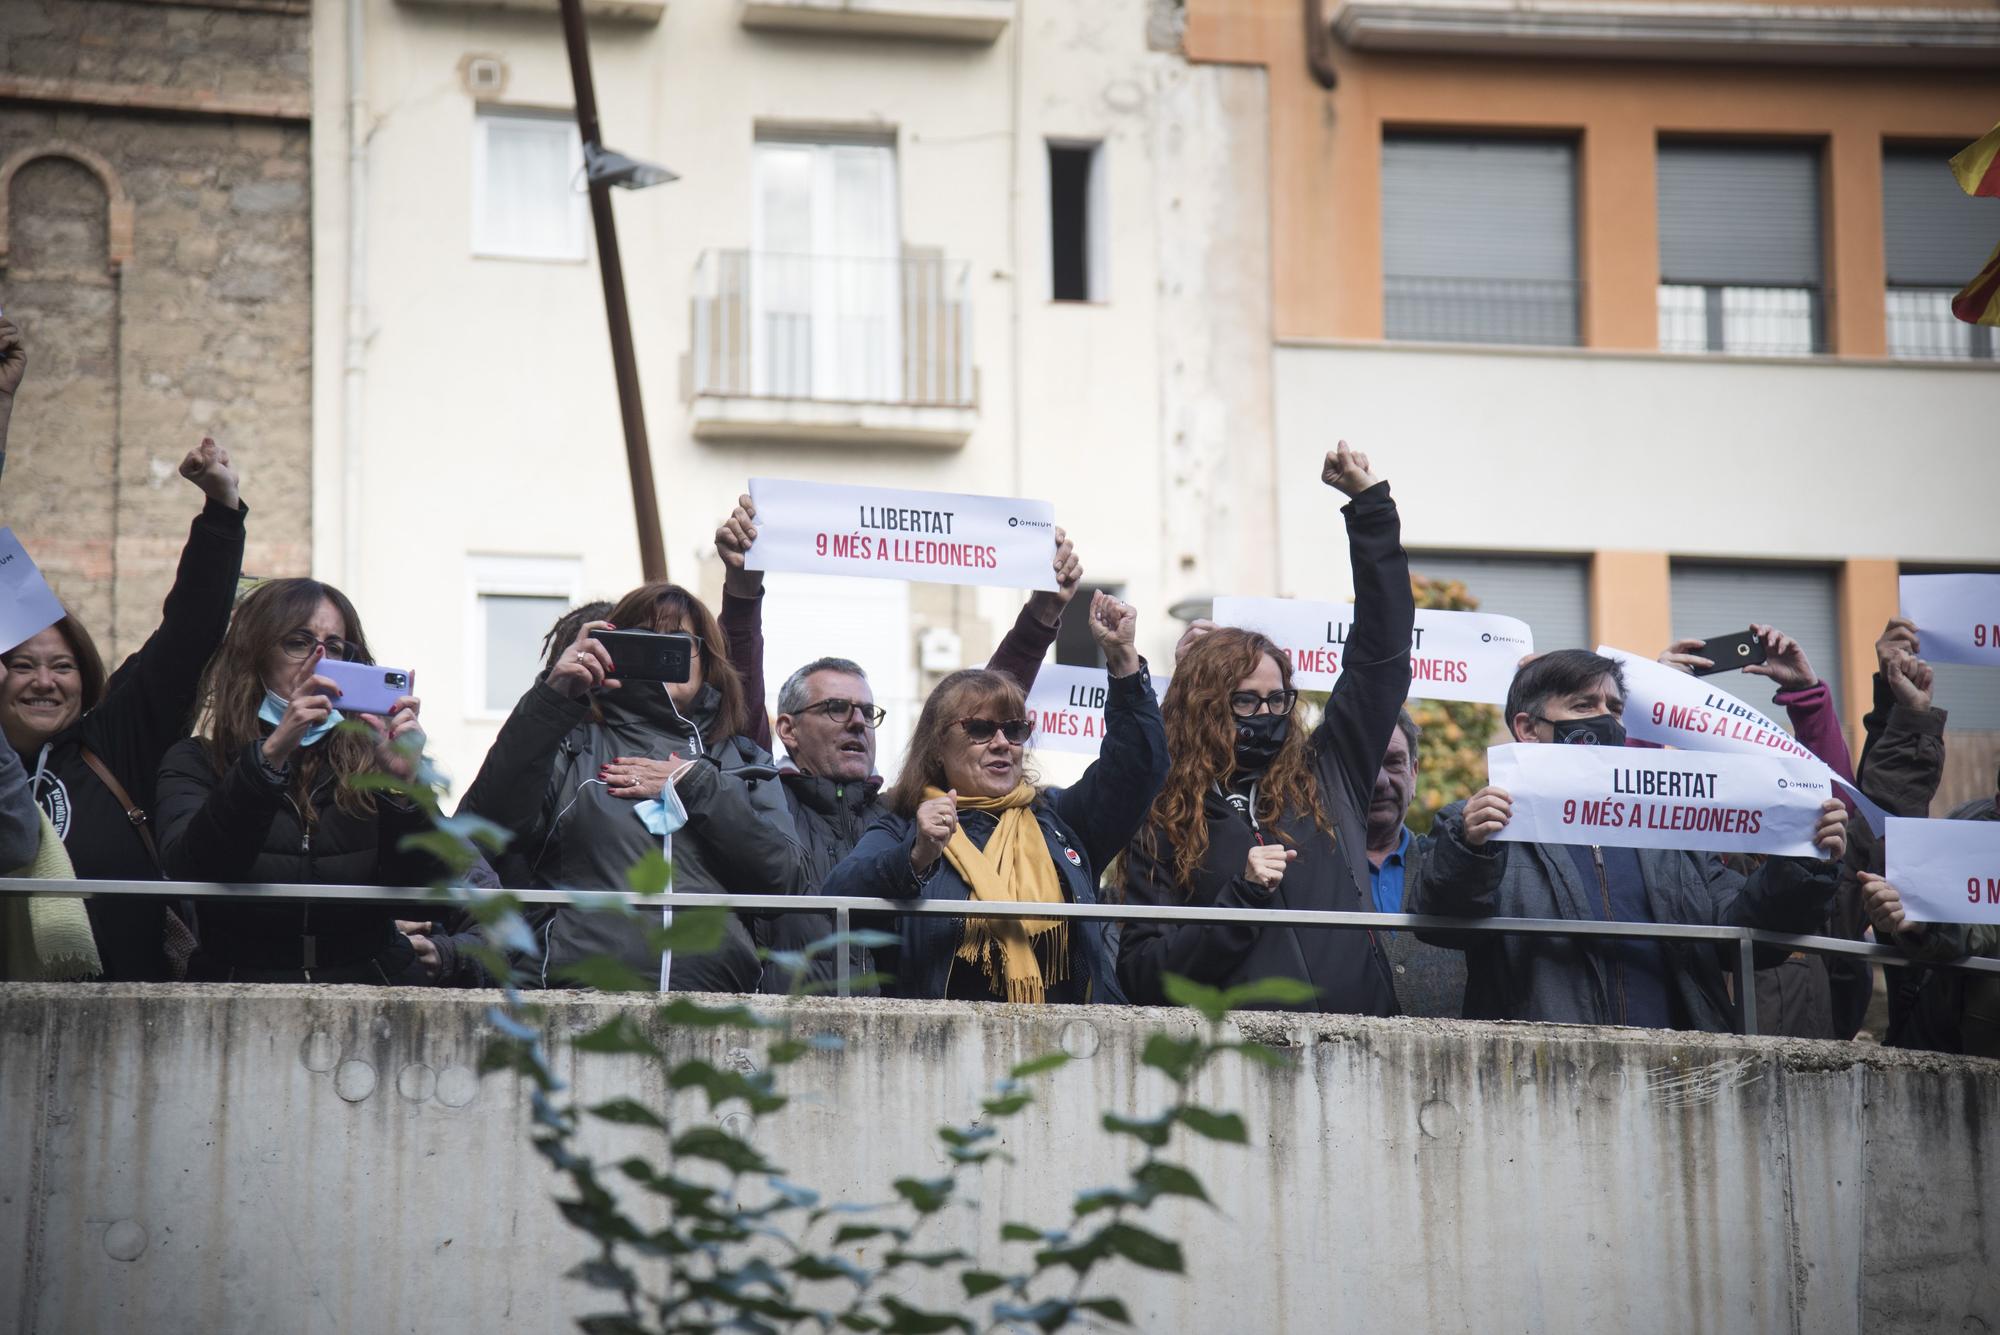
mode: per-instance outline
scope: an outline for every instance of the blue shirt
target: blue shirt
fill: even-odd
[[[1401,913],[1404,893],[1406,856],[1411,840],[1411,834],[1405,825],[1401,830],[1401,837],[1396,849],[1385,858],[1379,868],[1370,860],[1371,891],[1375,911],[1386,913]]]
[[[1613,1024],[1663,1029],[1674,1028],[1670,992],[1671,974],[1664,942],[1611,939],[1595,947],[1608,966]],[[1594,917],[1601,921],[1652,922],[1653,917],[1646,893],[1643,871],[1635,849],[1605,846],[1594,855],[1590,846],[1566,845],[1584,887]],[[1597,857],[1602,857],[1603,875],[1598,872]]]

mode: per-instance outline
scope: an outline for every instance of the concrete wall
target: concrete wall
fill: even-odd
[[[1317,1331],[1976,1332],[2000,1327],[2000,1064],[1847,1045],[1531,1026],[1259,1016],[1245,1030],[1297,1059],[1283,1071],[1233,1064],[1216,1071],[1201,1097],[1246,1115],[1251,1146],[1176,1145],[1218,1206],[1166,1212],[1159,1226],[1185,1241],[1192,1275],[1180,1282],[1122,1270],[1105,1277],[1145,1331]],[[549,1203],[551,1178],[528,1147],[525,1099],[509,1077],[475,1078],[485,996],[352,988],[8,986],[0,999],[0,1328],[34,1331],[371,1332],[556,1331],[592,1297],[557,1277],[584,1249]],[[841,1034],[845,1051],[811,1056],[784,1078],[795,1103],[760,1133],[761,1148],[798,1180],[846,1200],[880,1200],[894,1175],[942,1171],[933,1127],[968,1120],[982,1091],[1014,1062],[1061,1046],[1082,1058],[1048,1079],[1041,1104],[1002,1133],[1020,1168],[991,1168],[977,1209],[943,1215],[927,1239],[994,1257],[1001,1221],[1060,1222],[1069,1192],[1111,1180],[1126,1149],[1095,1126],[1103,1109],[1150,1110],[1161,1091],[1136,1058],[1148,1032],[1189,1022],[1183,1012],[822,1001],[801,1008],[801,1029]],[[658,1077],[624,1058],[567,1063],[582,1096],[661,1098]],[[557,997],[552,1026],[572,1034],[637,1001]],[[748,1061],[741,1035],[659,1034],[672,1053]]]

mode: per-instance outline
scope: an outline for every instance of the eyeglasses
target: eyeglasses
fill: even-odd
[[[355,661],[361,657],[360,647],[335,635],[322,641],[306,630],[296,630],[279,639],[278,646],[287,657],[296,661],[301,661],[311,656],[316,648],[324,648],[326,658],[342,661]]]
[[[1261,708],[1276,716],[1287,716],[1295,706],[1298,694],[1295,689],[1284,689],[1263,695],[1247,691],[1232,692],[1229,698],[1230,709],[1234,717],[1249,718],[1259,713]]]
[[[1019,719],[1002,722],[980,718],[967,718],[955,721],[972,743],[982,745],[990,742],[996,732],[1003,734],[1007,742],[1014,745],[1025,744],[1034,731],[1035,723],[1029,719]]]
[[[878,727],[886,717],[886,710],[874,704],[837,698],[830,698],[805,707],[798,712],[805,714],[818,714],[832,721],[844,723],[855,713],[859,712],[865,727],[872,729]]]

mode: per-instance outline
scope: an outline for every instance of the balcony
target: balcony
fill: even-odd
[[[873,36],[893,36],[983,44],[994,43],[1015,15],[1015,0],[742,0],[739,17],[746,28],[802,31]]]
[[[977,422],[977,373],[973,364],[967,265],[935,254],[907,253],[899,259],[777,254],[730,250],[704,252],[695,269],[685,386],[697,439],[752,439],[955,447],[964,444]]]
[[[1660,351],[1679,353],[1720,353],[1757,356],[1804,357],[1825,352],[1826,298],[1819,290],[1803,287],[1661,284],[1658,289],[1658,338]]]
[[[1388,275],[1384,279],[1384,331],[1387,339],[1447,343],[1574,346],[1578,343],[1578,284],[1566,281]]]
[[[1886,293],[1887,349],[1892,358],[1991,361],[2000,358],[2000,341],[1993,327],[1968,324],[1955,318],[1949,306],[1956,290],[1947,288],[1891,288]]]

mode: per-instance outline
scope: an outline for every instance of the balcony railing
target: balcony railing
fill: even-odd
[[[907,254],[900,258],[858,258],[726,250],[705,252],[698,261],[692,290],[692,396],[963,408],[976,406],[977,382],[972,357],[967,264],[933,255]]]
[[[1800,287],[1661,284],[1658,289],[1658,334],[1660,351],[1686,353],[1719,353],[1768,356],[1810,356],[1825,351],[1826,298],[1819,289]]]
[[[1575,346],[1578,341],[1578,284],[1570,281],[1401,276],[1390,274],[1384,276],[1384,332],[1388,339],[1473,343]]]
[[[1954,317],[1949,306],[1956,289],[1944,288],[1890,288],[1886,291],[1887,348],[1891,357],[1921,359],[1988,360],[2000,359],[2000,342],[1993,327],[1968,324]]]

